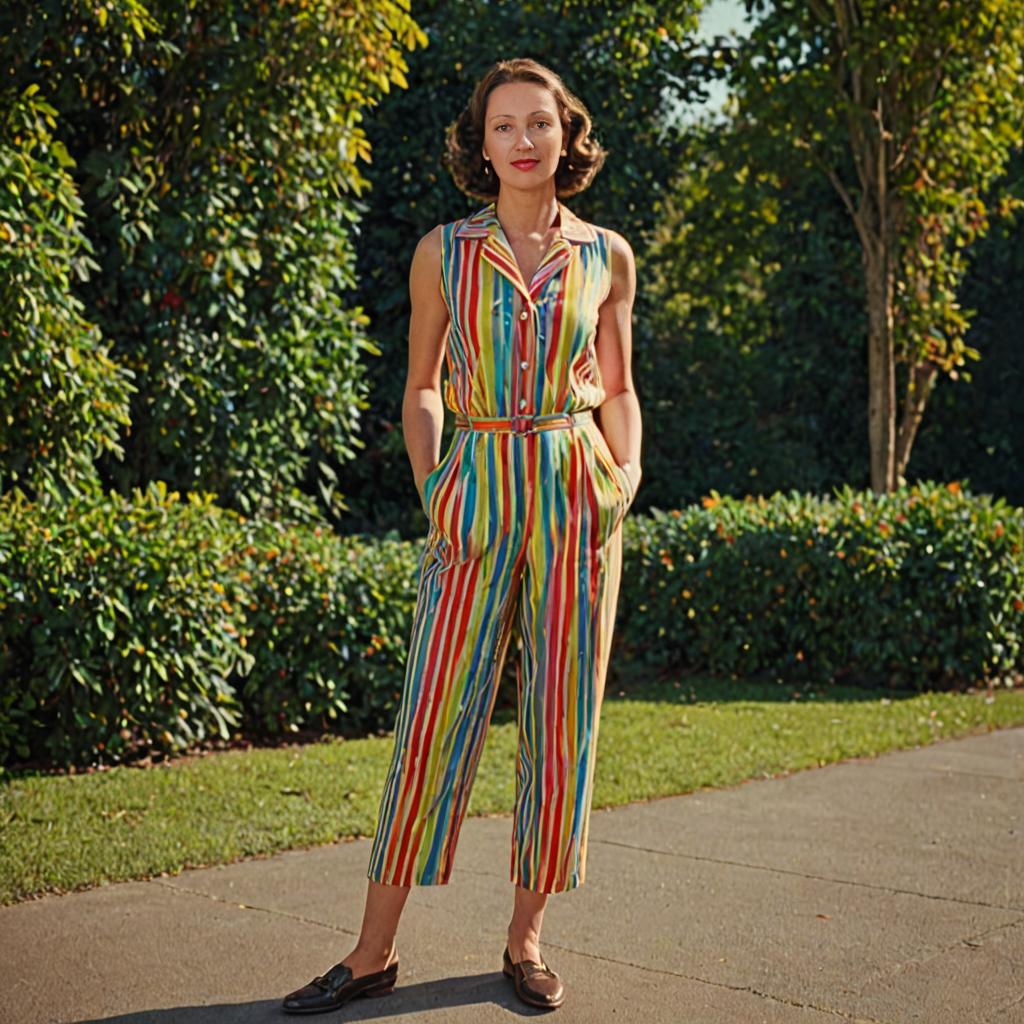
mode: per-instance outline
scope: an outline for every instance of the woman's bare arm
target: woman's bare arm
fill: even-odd
[[[632,310],[636,289],[636,272],[633,252],[627,241],[615,231],[609,231],[612,259],[612,281],[609,293],[600,307],[595,345],[599,369],[606,396],[599,413],[600,428],[616,461],[625,466],[635,494],[641,475],[640,459],[642,426],[639,402],[633,386],[631,366],[632,336],[631,332]]]
[[[411,303],[407,376],[402,413],[404,438],[417,490],[423,503],[422,481],[439,462],[443,419],[443,399],[439,388],[444,357],[444,345],[449,326],[449,314],[440,289],[442,252],[440,224],[420,239],[413,256],[409,281]]]

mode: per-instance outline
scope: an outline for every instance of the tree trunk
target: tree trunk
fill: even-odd
[[[896,443],[896,473],[897,483],[901,485],[905,482],[905,472],[916,435],[939,368],[932,361],[925,360],[911,365],[903,411],[903,416]]]
[[[871,487],[878,494],[890,493],[897,486],[896,475],[895,442],[896,434],[895,367],[893,336],[893,279],[885,244],[877,243],[864,250],[868,322],[868,421]]]

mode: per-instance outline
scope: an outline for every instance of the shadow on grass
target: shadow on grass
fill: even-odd
[[[604,700],[608,704],[621,700],[690,704],[713,704],[724,705],[737,702],[791,703],[795,704],[892,701],[910,700],[930,691],[964,695],[992,695],[992,688],[963,684],[936,691],[919,690],[880,685],[851,676],[847,680],[831,681],[779,679],[768,673],[739,678],[713,676],[706,673],[656,673],[648,667],[628,663],[611,666],[606,684]],[[492,723],[501,724],[515,721],[517,692],[513,664],[506,665],[492,716]]]

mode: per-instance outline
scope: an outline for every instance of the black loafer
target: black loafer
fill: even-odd
[[[360,996],[372,997],[386,995],[392,992],[397,979],[398,959],[381,971],[353,978],[351,968],[339,962],[323,975],[315,977],[308,985],[287,995],[281,1005],[283,1011],[291,1013],[315,1013],[336,1009],[351,999]]]
[[[524,960],[513,963],[507,945],[503,955],[503,974],[514,981],[516,993],[522,1001],[532,1006],[547,1008],[556,1008],[564,1003],[564,987],[558,974],[551,970],[545,962],[538,963],[531,960]]]

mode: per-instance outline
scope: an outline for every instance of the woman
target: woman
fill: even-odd
[[[591,138],[589,113],[553,72],[530,59],[500,61],[481,79],[465,111],[449,130],[447,162],[460,189],[488,203],[466,218],[437,226],[419,241],[409,275],[412,305],[403,423],[412,470],[430,528],[422,554],[405,682],[368,870],[368,891],[359,941],[341,962],[283,1000],[290,1013],[333,1009],[355,996],[390,993],[397,979],[396,931],[411,885],[447,884],[499,680],[514,616],[518,616],[524,651],[517,661],[519,754],[510,871],[516,894],[502,964],[520,999],[533,1006],[555,1007],[564,1001],[563,983],[541,956],[539,938],[547,896],[583,883],[599,717],[621,573],[621,524],[640,482],[641,419],[630,371],[631,311],[635,288],[634,254],[622,236],[578,219],[559,199],[586,189],[605,159],[605,151]],[[456,415],[453,441],[438,461],[444,403]],[[450,370],[442,402],[440,379],[443,359]]]

